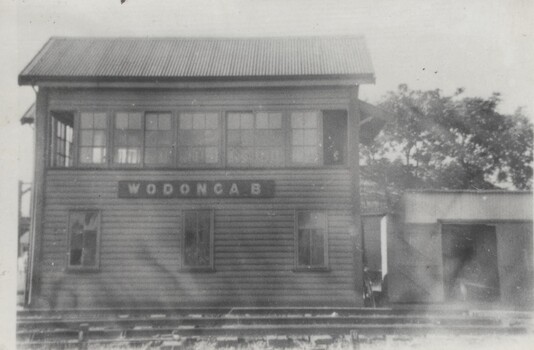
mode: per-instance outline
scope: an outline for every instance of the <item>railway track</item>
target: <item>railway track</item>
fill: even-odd
[[[182,344],[186,341],[190,343],[200,339],[213,339],[224,343],[225,339],[237,344],[248,339],[261,339],[272,338],[287,343],[290,339],[322,336],[332,338],[344,336],[361,337],[381,337],[389,335],[415,336],[427,334],[448,334],[469,335],[492,334],[527,334],[532,332],[532,314],[527,312],[506,312],[451,310],[432,310],[338,308],[190,308],[186,309],[105,309],[52,311],[48,310],[26,310],[18,312],[17,323],[17,340],[19,348],[96,348],[105,344],[123,344],[132,346],[155,345],[171,342]]]

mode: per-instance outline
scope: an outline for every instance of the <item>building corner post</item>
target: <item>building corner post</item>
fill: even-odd
[[[35,142],[33,188],[31,202],[31,211],[30,215],[31,219],[29,247],[28,278],[26,305],[30,307],[35,306],[37,297],[40,293],[41,275],[40,270],[42,235],[43,225],[44,191],[46,161],[48,158],[47,136],[48,132],[47,128],[48,102],[48,89],[40,87],[36,92],[35,115]]]
[[[356,301],[359,306],[363,306],[363,237],[361,215],[360,190],[360,168],[359,164],[360,126],[360,113],[358,95],[359,86],[355,85],[349,89],[349,105],[348,118],[350,161],[351,185],[352,228],[350,233],[352,242],[353,250],[354,285],[357,297]]]

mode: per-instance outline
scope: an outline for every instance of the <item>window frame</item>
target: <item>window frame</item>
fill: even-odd
[[[204,209],[200,208],[198,209],[189,209],[181,211],[181,223],[180,246],[180,252],[181,256],[180,261],[180,271],[187,272],[215,272],[214,257],[214,242],[215,220],[215,209]],[[185,221],[187,212],[192,212],[196,213],[201,212],[209,212],[210,216],[210,231],[209,244],[210,262],[208,266],[194,266],[186,265],[185,260],[185,229],[186,225]]]
[[[142,168],[150,169],[171,168],[176,168],[177,164],[177,150],[178,142],[177,135],[178,119],[178,115],[175,111],[166,109],[144,109],[142,113],[142,122],[143,130],[142,137],[141,164],[140,162]],[[171,142],[171,162],[168,164],[146,164],[145,160],[146,144],[146,115],[151,113],[156,114],[169,114],[171,118],[171,130],[170,130],[172,139]],[[122,165],[117,163],[113,165]]]
[[[75,167],[80,168],[108,168],[111,160],[110,153],[112,149],[111,143],[112,141],[112,134],[113,130],[110,128],[111,124],[111,120],[110,115],[112,116],[113,111],[108,110],[104,110],[100,108],[96,109],[89,109],[86,108],[78,110],[75,114],[75,127],[74,136],[76,139],[74,140],[75,148]],[[107,126],[106,131],[106,161],[101,163],[82,163],[80,160],[81,138],[81,134],[83,129],[81,127],[81,115],[84,113],[102,113],[106,115],[106,122]]]
[[[289,135],[287,136],[288,142],[288,148],[286,152],[288,157],[287,162],[290,166],[301,168],[319,168],[326,167],[324,164],[324,144],[323,121],[323,108],[315,109],[311,109],[308,108],[304,109],[292,109],[288,111],[287,119],[287,132]],[[291,117],[292,113],[305,113],[308,112],[317,112],[317,137],[318,143],[315,147],[317,150],[318,157],[318,161],[316,164],[312,163],[306,163],[294,162],[292,158],[293,154],[293,129],[291,125]]]
[[[295,209],[294,212],[294,272],[326,272],[330,271],[329,256],[329,234],[328,229],[329,225],[328,220],[328,211],[319,209],[320,210],[308,209]],[[299,228],[300,230],[299,221],[299,213],[320,213],[324,215],[324,224],[323,231],[324,235],[323,244],[323,251],[324,265],[299,265]]]
[[[74,209],[69,209],[67,213],[67,242],[66,265],[66,272],[100,272],[101,243],[102,225],[102,210],[93,208],[76,208]],[[95,266],[85,266],[81,265],[79,266],[70,264],[71,252],[71,242],[72,238],[71,231],[71,222],[72,224],[71,214],[78,212],[96,212],[98,216],[97,223],[96,251],[95,254]]]
[[[347,132],[344,148],[345,156],[343,164],[324,165],[324,111],[335,110],[345,111],[347,115],[347,124],[349,119],[347,106],[314,106],[317,108],[297,108],[273,106],[273,108],[259,109],[249,109],[201,108],[197,109],[155,108],[112,108],[108,109],[98,108],[82,108],[75,110],[66,110],[59,109],[49,110],[50,121],[48,134],[52,136],[52,112],[66,112],[74,114],[73,136],[73,161],[71,168],[146,169],[246,169],[266,169],[347,168],[349,161],[349,148],[350,136]],[[229,113],[252,113],[255,121],[258,113],[280,113],[284,148],[282,164],[276,166],[257,164],[245,165],[228,163],[228,117]],[[217,163],[180,163],[178,158],[180,145],[179,132],[180,116],[185,113],[217,113],[219,124],[218,132],[219,140],[217,144],[219,152],[219,159]],[[135,164],[115,163],[115,125],[117,113],[140,113],[142,126],[140,162]],[[171,164],[146,164],[145,160],[146,144],[146,116],[151,113],[169,113],[171,117],[172,138],[171,151]],[[102,163],[80,163],[81,123],[80,119],[82,113],[102,113],[106,115],[107,119],[106,146],[106,161]],[[291,115],[295,112],[317,112],[317,145],[318,163],[300,163],[292,161],[293,147],[292,141],[293,135],[293,130],[291,126]],[[50,152],[48,164],[51,168],[60,169],[64,167],[52,166],[52,137],[49,142]]]
[[[120,109],[115,109],[110,112],[111,117],[108,125],[109,129],[110,144],[109,147],[110,154],[109,155],[109,163],[111,168],[130,169],[141,169],[145,167],[144,163],[145,129],[144,131],[145,123],[145,113],[148,111],[144,109],[118,108]],[[115,128],[117,114],[124,113],[130,114],[141,113],[141,136],[140,155],[139,153],[140,161],[137,163],[115,163],[115,136],[116,126]]]
[[[48,129],[47,133],[48,137],[47,144],[49,148],[48,158],[46,163],[49,168],[56,169],[70,169],[78,167],[78,143],[77,145],[79,139],[77,133],[77,111],[73,110],[63,109],[50,109],[47,114],[49,118],[48,125]],[[60,166],[53,164],[55,163],[56,149],[55,145],[56,135],[55,133],[56,129],[55,125],[54,120],[60,120],[54,116],[55,113],[61,114],[62,113],[70,113],[73,119],[72,120],[73,123],[72,128],[72,139],[71,154],[72,162],[70,166]]]
[[[288,145],[290,145],[288,126],[288,110],[279,108],[270,108],[268,109],[244,109],[240,110],[238,109],[224,110],[223,115],[224,126],[223,124],[224,142],[223,146],[224,150],[224,167],[230,169],[284,169],[291,165],[288,159]],[[277,130],[275,129],[256,129],[256,117],[258,113],[281,113],[281,130],[283,137],[283,160],[281,165],[277,166],[273,166],[257,164],[246,165],[238,164],[229,164],[227,155],[228,153],[228,130],[244,130],[242,129],[228,129],[228,119],[230,113],[249,113],[253,115],[254,126],[251,130],[255,132],[258,130]],[[256,152],[256,143],[253,148]]]
[[[329,168],[347,168],[349,165],[349,139],[350,135],[349,128],[350,123],[349,122],[349,118],[348,109],[340,108],[325,108],[321,110],[321,121],[322,125],[321,129],[322,145],[321,153],[322,159],[322,167]],[[325,135],[324,130],[325,119],[330,118],[324,114],[325,111],[344,111],[346,120],[346,128],[344,137],[345,139],[343,150],[344,160],[339,164],[325,164],[325,159],[324,155],[325,151],[325,144],[324,139]]]
[[[226,143],[225,120],[224,116],[226,111],[219,109],[199,109],[178,109],[175,114],[174,132],[173,134],[176,146],[175,150],[175,154],[173,167],[179,169],[203,169],[222,168],[226,167]],[[219,158],[217,163],[181,163],[179,159],[180,137],[179,139],[180,127],[180,118],[182,114],[193,114],[195,113],[202,113],[206,114],[211,113],[217,114],[218,126],[218,132],[219,140],[217,144],[219,152]],[[202,129],[206,131],[210,129]]]

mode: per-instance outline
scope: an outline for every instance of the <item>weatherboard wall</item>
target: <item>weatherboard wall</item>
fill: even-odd
[[[44,184],[44,200],[39,262],[37,266],[39,279],[32,305],[57,308],[78,307],[233,305],[361,305],[361,272],[355,268],[362,256],[354,255],[354,244],[359,238],[349,234],[353,216],[352,180],[350,167],[335,167],[266,169],[47,169]],[[78,110],[97,108],[108,111],[126,108],[145,110],[202,110],[207,108],[219,110],[304,109],[348,109],[350,94],[348,90],[339,88],[310,88],[303,89],[201,90],[172,90],[56,89],[49,92],[48,110]],[[119,181],[171,181],[274,180],[276,193],[270,198],[118,198]],[[100,267],[98,271],[68,271],[66,267],[68,248],[67,225],[69,209],[89,209],[101,210]],[[182,214],[191,209],[214,209],[214,270],[207,272],[185,271],[181,265]],[[327,213],[328,267],[326,271],[295,271],[295,213],[299,210],[321,210]]]

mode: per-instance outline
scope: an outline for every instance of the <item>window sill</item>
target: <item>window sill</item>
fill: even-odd
[[[98,267],[67,267],[66,270],[67,273],[96,273],[100,272],[100,268]]]
[[[332,270],[328,267],[324,266],[321,267],[303,266],[301,267],[297,267],[293,269],[293,272],[329,272]]]
[[[216,272],[215,268],[211,267],[183,267],[179,269],[179,272],[190,273],[214,273]]]

